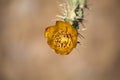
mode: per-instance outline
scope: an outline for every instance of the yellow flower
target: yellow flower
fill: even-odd
[[[66,55],[70,53],[73,49],[74,48],[76,47],[77,41],[77,33],[76,29],[71,26],[72,25],[67,22],[59,21],[57,21],[55,26],[51,26],[46,28],[45,33],[45,37],[47,38],[47,42],[50,47],[55,50],[55,52],[62,55]]]

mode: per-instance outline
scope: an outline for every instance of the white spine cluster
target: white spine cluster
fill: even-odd
[[[75,28],[78,26],[75,26],[79,23],[77,22],[81,22],[83,20],[84,14],[84,8],[86,8],[86,0],[66,0],[65,3],[61,4],[60,3],[62,15],[57,15],[57,16],[60,20],[70,22],[72,26],[73,24]],[[77,23],[74,23],[75,22]]]

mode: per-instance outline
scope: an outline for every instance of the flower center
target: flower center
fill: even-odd
[[[61,30],[57,32],[56,32],[53,37],[53,43],[56,48],[60,48],[64,49],[70,47],[70,46],[72,43],[72,41],[71,34],[70,34],[67,32]]]

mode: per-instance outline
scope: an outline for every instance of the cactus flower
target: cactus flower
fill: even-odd
[[[74,48],[76,47],[77,43],[77,37],[78,33],[77,35],[77,30],[73,27],[72,26],[69,22],[59,21],[58,20],[54,26],[47,27],[45,30],[45,34],[44,32],[45,37],[47,40],[48,45],[53,49],[54,49],[55,52],[62,55],[66,55],[70,53],[73,49]]]

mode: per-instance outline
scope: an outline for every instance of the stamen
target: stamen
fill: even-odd
[[[64,31],[58,31],[55,35],[54,33],[53,40],[54,46],[56,46],[58,48],[62,48],[62,49],[70,47],[72,40],[70,39],[72,39],[70,35],[71,34],[69,34]]]

